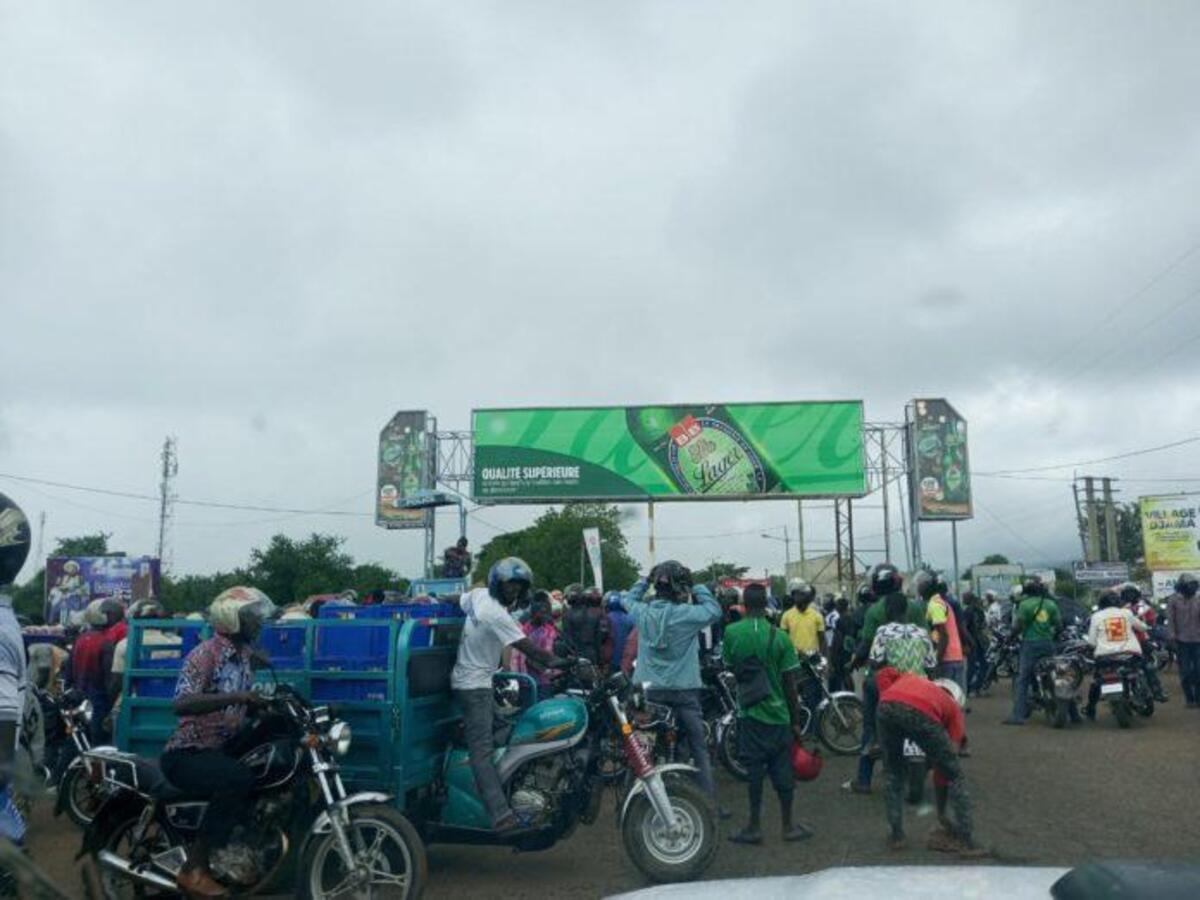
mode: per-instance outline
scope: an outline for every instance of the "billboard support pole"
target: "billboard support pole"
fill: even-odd
[[[957,520],[951,520],[953,560],[953,571],[954,581],[953,592],[957,596],[959,589],[959,557],[957,527]]]
[[[797,500],[798,550],[798,562],[801,579],[807,580],[805,572],[804,520],[803,517],[803,500]]]
[[[886,442],[887,438],[885,431],[881,430],[877,434],[880,442],[881,475],[882,489],[882,510],[884,534],[884,545],[885,559],[891,562],[891,535],[888,494],[888,475],[889,477]]]
[[[904,508],[904,485],[898,478],[897,483],[898,501],[900,505],[900,521],[902,533],[906,563],[906,571],[912,571],[913,566],[911,545],[909,537],[908,520]]]
[[[905,444],[907,465],[908,463],[909,512],[912,534],[911,540],[912,548],[911,565],[913,569],[921,566],[922,560],[918,493],[919,485],[915,478],[916,469],[915,458],[916,449],[914,440],[915,422],[915,411],[911,405],[906,405]]]
[[[648,500],[648,507],[649,531],[649,564],[652,569],[655,564],[655,556],[656,552],[655,541],[655,517],[653,500]]]

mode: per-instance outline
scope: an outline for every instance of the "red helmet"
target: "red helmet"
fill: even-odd
[[[792,768],[797,780],[804,781],[812,781],[817,778],[823,768],[823,758],[817,750],[811,751],[806,750],[800,743],[794,743],[791,755]]]

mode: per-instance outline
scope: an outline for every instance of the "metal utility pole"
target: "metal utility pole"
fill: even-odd
[[[1106,542],[1105,562],[1118,562],[1120,556],[1119,549],[1115,506],[1113,500],[1112,479],[1105,476],[1102,480]]]
[[[654,504],[652,499],[648,503],[649,541],[649,565],[652,569],[656,563],[655,556],[656,552],[655,541],[655,523]]]
[[[160,508],[157,553],[163,573],[169,568],[167,556],[168,552],[168,525],[172,512],[175,495],[173,491],[173,481],[178,472],[178,463],[175,437],[169,435],[164,442],[161,454]]]
[[[889,508],[888,483],[889,476],[885,433],[881,429],[878,434],[880,443],[880,455],[882,498],[882,511],[884,534],[884,551],[886,561],[891,562],[891,534]]]
[[[1076,478],[1072,484],[1072,488],[1074,499],[1077,518],[1077,529],[1081,543],[1081,554],[1086,561],[1088,555],[1087,542],[1084,515],[1080,505],[1078,479]]]
[[[1087,528],[1087,544],[1085,561],[1090,563],[1100,561],[1100,542],[1096,502],[1094,478],[1087,475],[1084,480],[1085,484],[1085,497]]]
[[[806,580],[805,563],[804,528],[803,507],[802,500],[797,500],[798,534],[798,559],[799,563],[800,577]]]
[[[46,514],[44,510],[39,513],[39,520],[37,544],[35,560],[40,564],[44,566],[45,562],[44,551],[44,538],[46,519]]]
[[[957,531],[957,520],[952,519],[951,522],[953,555],[953,591],[956,596],[959,592],[959,553]]]

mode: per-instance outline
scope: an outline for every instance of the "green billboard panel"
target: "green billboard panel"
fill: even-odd
[[[867,491],[863,442],[863,407],[861,401],[746,404],[524,409],[482,409],[473,411],[474,464],[473,483],[474,499],[481,502],[563,502],[584,499],[622,501],[712,499],[750,499],[863,496]]]

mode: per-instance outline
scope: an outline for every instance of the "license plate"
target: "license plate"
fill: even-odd
[[[1106,696],[1122,694],[1124,693],[1124,686],[1119,683],[1107,683],[1101,685],[1101,695]]]

